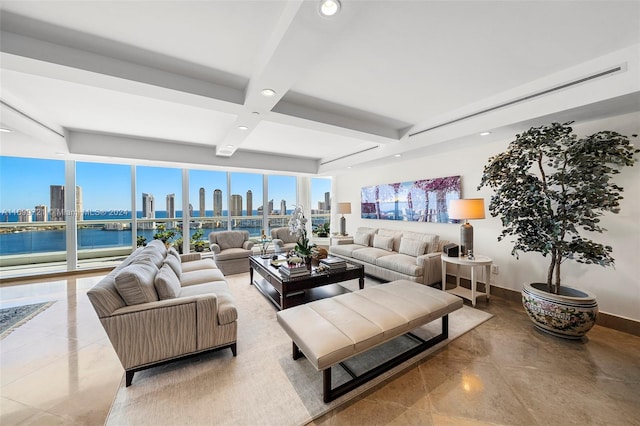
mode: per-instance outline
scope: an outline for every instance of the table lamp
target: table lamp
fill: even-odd
[[[344,214],[351,214],[351,203],[347,202],[343,202],[345,203],[338,203],[337,208],[337,213],[342,214],[342,216],[340,219],[340,233],[342,236],[346,235],[346,220],[344,216]]]
[[[450,219],[464,220],[464,222],[461,226],[460,231],[460,243],[461,247],[460,254],[462,256],[468,256],[470,252],[473,253],[473,227],[469,224],[468,220],[479,219],[485,219],[484,199],[480,198],[475,199],[464,199],[450,200],[448,211],[448,215]]]

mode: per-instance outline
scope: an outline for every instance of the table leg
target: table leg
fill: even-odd
[[[490,292],[491,270],[491,266],[490,264],[485,266],[485,283],[486,288],[485,289],[487,302],[490,298]]]
[[[364,277],[360,277],[359,280],[359,289],[364,289]]]
[[[441,258],[441,272],[442,280],[441,284],[442,286],[442,290],[445,291],[446,289],[446,263],[443,258],[442,260]]]
[[[471,292],[472,306],[475,307],[476,303],[476,287],[477,283],[476,279],[476,274],[475,270],[476,270],[475,266],[471,265]]]
[[[253,275],[254,271],[253,267],[250,267],[250,285],[253,285]]]

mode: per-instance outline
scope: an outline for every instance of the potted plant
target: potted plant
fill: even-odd
[[[154,239],[158,239],[162,241],[167,247],[171,244],[172,240],[176,234],[176,231],[173,229],[167,229],[165,224],[162,223],[157,225],[156,231],[153,236]]]
[[[602,131],[581,139],[571,132],[570,122],[532,128],[515,138],[506,151],[490,158],[484,169],[479,187],[488,186],[494,190],[489,207],[491,215],[500,217],[503,227],[499,241],[509,236],[515,237],[512,255],[518,257],[519,252],[537,252],[550,259],[546,282],[526,284],[522,291],[523,306],[538,329],[563,337],[580,338],[595,324],[598,310],[595,297],[590,293],[561,285],[561,266],[564,261],[571,260],[587,264],[597,264],[605,267],[613,265],[612,247],[592,241],[588,236],[589,232],[601,233],[606,230],[600,225],[600,217],[607,212],[619,213],[622,188],[611,181],[623,166],[633,166],[637,151],[627,137],[613,131]]]
[[[195,252],[202,252],[206,246],[206,242],[202,239],[204,235],[204,232],[202,228],[200,228],[196,230],[192,237]]]
[[[321,238],[328,237],[330,232],[330,222],[326,222],[316,226],[316,235]]]
[[[297,242],[294,250],[299,257],[303,259],[308,268],[311,268],[312,255],[314,254],[316,245],[311,243],[308,237],[306,226],[307,220],[304,216],[303,209],[301,206],[297,206],[292,213],[288,223],[290,233],[297,236]]]
[[[146,237],[139,235],[136,239],[137,243],[137,247],[141,247],[146,246]]]

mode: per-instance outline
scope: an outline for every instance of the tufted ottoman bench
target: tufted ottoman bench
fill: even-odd
[[[406,280],[400,280],[313,302],[277,312],[277,321],[293,341],[293,358],[298,359],[303,354],[318,371],[323,371],[323,398],[326,403],[348,392],[440,342],[448,338],[448,314],[464,306],[462,299],[454,295]],[[442,318],[442,333],[427,340],[414,336],[421,344],[333,389],[331,385],[331,367],[439,318]]]

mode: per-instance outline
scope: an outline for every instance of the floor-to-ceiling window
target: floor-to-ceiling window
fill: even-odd
[[[311,196],[312,204],[311,208],[312,226],[314,230],[323,229],[330,226],[332,204],[331,191],[331,178],[311,178]]]
[[[269,175],[267,181],[268,193],[267,198],[273,205],[273,209],[269,211],[269,229],[286,226],[288,226],[289,215],[294,208],[297,202],[297,184],[295,176],[273,175]]]
[[[78,217],[77,228],[78,260],[79,264],[91,263],[98,259],[118,258],[131,252],[132,245],[131,180],[131,166],[125,165],[98,163],[76,162],[77,204],[81,204],[82,215]]]
[[[76,206],[64,206],[65,178],[65,161],[2,156],[0,160],[0,266],[10,266],[19,268],[34,264],[49,263],[53,270],[65,270],[66,248],[66,214],[76,214]]]
[[[154,239],[160,239],[168,243],[172,243],[181,237],[182,231],[182,225],[180,220],[182,216],[182,174],[181,169],[160,167],[136,166],[136,202],[137,234],[139,243],[148,242]]]
[[[193,207],[190,223],[190,241],[191,251],[208,251],[208,234],[228,229],[227,173],[221,171],[189,170],[189,197],[190,203]]]
[[[269,200],[266,207],[263,202],[263,174],[241,173],[230,173],[229,213],[231,224],[231,229],[236,230],[247,230],[252,237],[260,236],[264,229],[263,212],[269,213],[273,211],[273,200]]]

